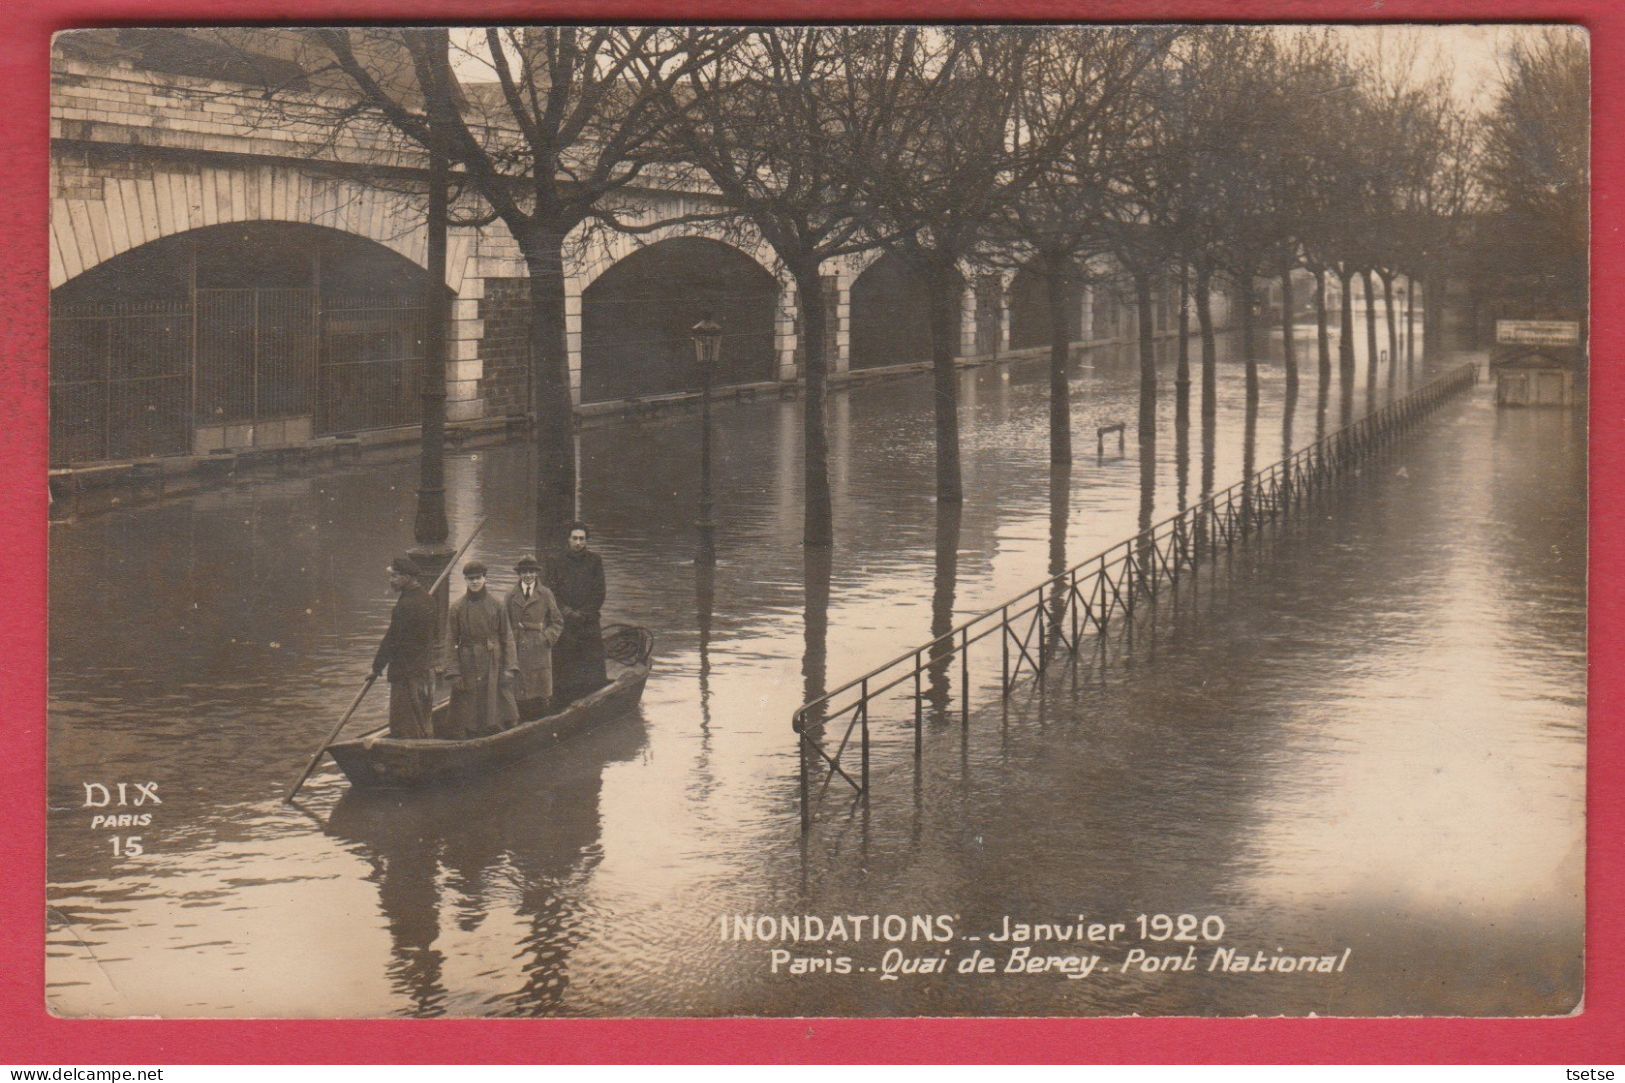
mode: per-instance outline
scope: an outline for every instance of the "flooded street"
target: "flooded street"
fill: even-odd
[[[996,670],[978,669],[971,725],[933,721],[916,768],[910,717],[877,718],[874,798],[860,815],[832,789],[811,835],[801,838],[792,714],[809,694],[837,685],[1155,522],[1406,390],[1406,372],[1369,386],[1362,333],[1354,388],[1319,398],[1312,329],[1299,328],[1300,391],[1289,399],[1280,363],[1261,365],[1262,395],[1250,425],[1233,342],[1224,342],[1213,431],[1203,433],[1199,369],[1184,427],[1176,410],[1171,339],[1163,343],[1154,447],[1136,434],[1138,367],[1126,347],[1079,353],[1072,380],[1075,464],[1057,480],[1048,463],[1046,362],[997,363],[961,374],[965,504],[956,512],[935,505],[928,375],[833,392],[829,416],[836,548],[827,563],[802,553],[800,401],[756,401],[716,407],[717,568],[696,566],[697,415],[612,423],[580,434],[581,507],[609,575],[605,620],[646,624],[656,635],[655,665],[638,712],[534,760],[463,786],[409,795],[353,792],[329,762],[289,808],[280,797],[360,687],[392,605],[383,563],[410,544],[418,465],[409,455],[248,484],[51,526],[48,1000],[58,1014],[196,1016],[934,1014],[1531,1014],[1569,1011],[1579,998],[1583,931],[1586,447],[1583,410],[1497,410],[1486,385],[1462,395],[1281,535],[1202,572],[1196,592],[1159,605],[1107,651],[998,702]],[[1219,918],[1223,936],[1196,941],[1199,972],[1124,970],[1125,940],[1097,944],[1093,973],[883,974],[886,949],[958,964],[1010,920],[1069,923],[1078,915],[1131,926],[1142,913]],[[519,443],[450,453],[446,477],[453,544],[489,516],[472,549],[504,593],[532,539],[529,450]],[[779,944],[728,936],[735,916],[909,915],[946,922],[951,938]],[[1215,943],[1252,953],[1347,957],[1334,974],[1209,971]],[[156,783],[161,805],[87,810],[86,784]],[[850,956],[853,973],[773,973],[772,947],[821,960]],[[1095,457],[1096,429],[1125,423],[1126,455]],[[388,696],[376,689],[347,732],[382,725]],[[93,810],[150,816],[146,824],[92,829]]]

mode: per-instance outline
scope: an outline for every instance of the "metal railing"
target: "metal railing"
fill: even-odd
[[[342,295],[325,299],[320,317],[322,350],[317,393],[317,434],[385,428],[419,423],[422,418],[422,380],[427,313],[418,298],[390,293],[373,295]]]
[[[1449,397],[1477,383],[1477,366],[1469,363],[1333,433],[1318,442],[1034,586],[1001,605],[982,612],[935,639],[893,659],[801,706],[791,720],[800,746],[800,798],[802,830],[811,828],[814,806],[837,776],[865,801],[870,791],[872,705],[881,697],[912,682],[914,755],[922,754],[927,695],[921,685],[929,676],[940,701],[941,677],[956,655],[960,663],[959,712],[962,725],[968,727],[971,707],[970,647],[995,636],[999,641],[1001,695],[1007,697],[1024,677],[1041,676],[1061,648],[1074,657],[1087,636],[1102,641],[1114,618],[1132,622],[1137,605],[1196,570],[1210,555],[1231,550],[1275,522],[1284,522],[1356,461],[1393,442]],[[842,761],[856,736],[860,760],[856,779]],[[818,739],[844,720],[846,725],[833,751]]]
[[[57,467],[76,460],[98,460],[184,453],[190,446],[192,309],[182,302],[138,301],[97,305],[57,305],[51,311],[50,463]]]

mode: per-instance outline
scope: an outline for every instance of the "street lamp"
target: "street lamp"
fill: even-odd
[[[712,537],[714,527],[711,485],[711,429],[710,410],[712,377],[720,355],[722,332],[721,326],[708,317],[693,325],[690,332],[701,381],[702,425],[701,444],[701,481],[700,514],[696,524],[701,536],[701,559],[709,562],[713,560]]]

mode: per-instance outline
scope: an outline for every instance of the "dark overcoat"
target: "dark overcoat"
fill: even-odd
[[[564,614],[564,630],[553,651],[553,665],[558,695],[574,699],[603,685],[607,680],[600,616],[606,593],[604,569],[600,555],[587,550],[578,553],[567,550],[548,562],[548,584]]]
[[[393,610],[390,624],[374,658],[373,673],[386,672],[390,688],[389,719],[390,736],[398,738],[427,738],[433,735],[431,718],[434,683],[434,663],[437,644],[437,608],[432,597],[414,580],[402,590]]]
[[[450,607],[446,638],[446,676],[452,683],[452,694],[445,736],[462,739],[495,733],[517,722],[518,714],[511,687],[512,676],[517,667],[515,644],[506,609],[487,589],[477,595],[466,594]]]

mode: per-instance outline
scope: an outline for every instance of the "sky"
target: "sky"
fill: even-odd
[[[1392,55],[1405,37],[1419,40],[1417,67],[1420,74],[1434,64],[1447,63],[1452,70],[1454,90],[1459,101],[1487,110],[1493,103],[1499,79],[1497,59],[1517,36],[1534,32],[1536,27],[1512,24],[1369,24],[1344,26],[1354,57],[1369,57],[1373,62],[1384,53]],[[468,82],[492,81],[495,77],[485,56],[483,29],[464,28],[453,31],[453,64],[460,78]]]

